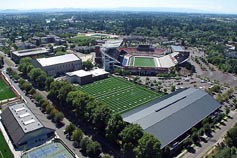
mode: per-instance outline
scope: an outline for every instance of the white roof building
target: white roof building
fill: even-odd
[[[41,65],[42,67],[55,65],[64,63],[76,61],[80,60],[76,55],[72,54],[64,54],[66,55],[57,56],[48,58],[44,58],[36,59]]]
[[[63,74],[67,72],[75,71],[81,69],[82,65],[81,59],[76,56],[77,55],[71,54],[68,54],[64,55],[58,56],[46,58],[42,58],[34,60],[33,63],[35,66],[40,68],[45,71],[48,75],[53,76],[55,76]]]

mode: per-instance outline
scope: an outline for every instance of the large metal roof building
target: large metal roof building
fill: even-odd
[[[205,118],[217,110],[221,106],[214,98],[204,91],[197,89],[191,88],[186,89],[182,89],[170,94],[163,97],[163,98],[159,99],[140,107],[126,113],[122,114],[123,119],[127,122],[139,124],[146,132],[152,134],[160,140],[161,144],[161,148],[163,148],[171,143],[181,136],[190,129]]]
[[[47,140],[47,138],[48,138],[54,135],[54,131],[55,131],[52,127],[51,128],[47,122],[48,121],[50,121],[42,118],[37,118],[33,113],[26,105],[25,103],[17,103],[17,104],[10,106],[6,109],[5,109],[1,115],[3,124],[5,127],[13,143],[16,147],[27,146],[35,146],[40,144]]]

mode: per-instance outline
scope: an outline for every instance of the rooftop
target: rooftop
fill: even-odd
[[[93,77],[102,75],[109,74],[108,72],[103,69],[101,69],[97,68],[99,69],[94,69],[90,71],[80,70],[75,71],[66,73],[67,75],[71,76],[75,76],[82,77],[92,75]]]
[[[25,134],[26,133],[33,131],[42,127],[44,126],[41,123],[35,116],[31,111],[24,103],[20,103],[9,107],[10,110],[16,120],[23,130]]]
[[[103,69],[101,69],[97,68],[99,69],[94,69],[90,71],[89,71],[92,75],[93,77],[96,76],[104,75],[109,74],[108,72]]]
[[[140,125],[146,132],[152,134],[160,140],[161,144],[161,148],[165,147],[194,126],[202,120],[208,116],[216,110],[221,106],[214,98],[204,91],[197,89],[191,88],[187,88],[189,89],[184,89],[176,91],[159,99],[145,105],[132,110],[126,113],[122,114],[124,121],[132,123],[136,123]]]
[[[44,48],[36,48],[32,49],[29,49],[17,51],[11,52],[14,54],[18,56],[24,57],[25,56],[35,55],[48,53],[48,49]]]
[[[69,76],[75,76],[82,77],[91,75],[91,73],[87,71],[83,70],[78,70],[76,71],[65,73]]]
[[[176,46],[172,45],[171,48],[174,52],[181,52],[185,50],[180,46]]]
[[[43,67],[54,65],[59,64],[70,62],[81,60],[75,55],[73,54],[66,54],[64,55],[58,56],[46,58],[41,58],[36,60],[40,63],[40,65]]]

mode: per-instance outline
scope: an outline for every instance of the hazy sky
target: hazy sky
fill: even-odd
[[[180,8],[200,10],[206,11],[226,13],[233,13],[237,14],[237,0],[0,0],[0,9],[32,9],[55,8],[107,8],[130,7],[144,7],[165,8]]]

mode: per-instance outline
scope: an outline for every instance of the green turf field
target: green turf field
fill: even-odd
[[[13,98],[17,96],[14,94],[14,93],[6,83],[0,78],[0,101],[3,100]]]
[[[104,102],[106,104],[111,108],[114,113],[118,113],[120,114],[139,106],[158,98],[164,95],[162,94],[164,93],[157,93],[151,90],[147,89],[143,87],[127,81],[123,79],[111,77],[111,78],[106,79],[99,81],[80,87],[81,90],[90,94],[100,101]]]
[[[150,57],[132,57],[131,60],[130,64],[131,63],[132,65],[130,66],[143,67],[154,67],[156,66],[154,58]]]
[[[14,157],[8,146],[8,145],[5,140],[0,130],[0,158],[14,158]]]

